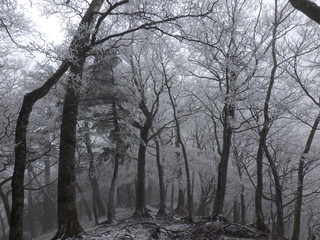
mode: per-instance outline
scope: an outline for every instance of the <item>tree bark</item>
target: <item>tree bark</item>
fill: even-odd
[[[34,214],[34,206],[33,199],[32,190],[28,190],[27,201],[28,201],[27,216],[26,216],[28,220],[28,227],[27,225],[30,235],[31,239],[35,238],[36,236],[36,230],[34,224],[34,219],[35,221]],[[32,178],[32,169],[31,171],[32,166],[30,165],[29,164],[28,171],[28,178],[30,182]],[[32,188],[32,184],[28,186]]]
[[[282,187],[279,175],[276,168],[275,164],[267,147],[265,147],[265,153],[268,161],[271,167],[271,169],[273,176],[275,184],[275,202],[277,211],[276,232],[278,236],[283,237],[285,236],[284,220],[283,211],[283,206]]]
[[[2,239],[4,240],[8,239],[6,237],[6,230],[4,220],[1,214],[0,215],[0,221],[1,225]]]
[[[223,209],[225,196],[226,192],[227,176],[228,165],[231,145],[231,139],[233,130],[229,123],[229,113],[226,112],[232,111],[232,114],[234,114],[234,108],[228,104],[227,104],[224,111],[226,116],[225,115],[225,120],[223,134],[223,141],[222,152],[220,161],[218,165],[218,169],[217,186],[213,209],[213,215],[223,214]]]
[[[2,187],[4,184],[11,180],[11,178],[8,178],[6,179],[0,183],[0,196],[3,202],[7,217],[8,224],[10,224],[11,210],[8,197],[3,190]]]
[[[271,122],[269,115],[269,104],[275,79],[276,72],[278,67],[276,52],[276,48],[277,32],[279,24],[278,17],[278,5],[277,0],[275,2],[274,20],[272,34],[271,52],[272,58],[272,67],[270,77],[269,84],[265,98],[263,112],[264,119],[263,126],[259,133],[259,142],[257,154],[256,159],[256,164],[257,182],[255,194],[255,214],[256,220],[255,224],[257,228],[262,231],[266,231],[269,229],[264,222],[263,217],[262,199],[263,191],[263,156],[264,150],[266,146],[266,141],[270,126]]]
[[[308,17],[312,20],[320,24],[320,7],[315,3],[311,1],[307,0],[289,0],[293,7],[305,14]]]
[[[304,149],[303,153],[300,158],[298,170],[298,179],[296,195],[295,207],[294,216],[293,231],[291,240],[299,240],[300,236],[301,214],[302,205],[303,191],[303,183],[305,174],[304,173],[304,166],[306,158],[305,155],[308,154],[312,144],[314,136],[317,130],[320,120],[320,113],[315,120],[308,138]]]
[[[9,240],[23,240],[23,226],[24,192],[24,175],[25,171],[27,146],[26,145],[26,138],[27,128],[29,121],[29,117],[32,111],[34,104],[40,99],[47,95],[49,91],[58,81],[64,73],[68,70],[69,66],[69,62],[63,62],[55,73],[40,87],[31,92],[26,94],[24,97],[21,109],[20,110],[17,122],[15,133],[15,162],[13,176],[11,186],[12,184],[12,207],[10,223],[10,233]]]
[[[146,125],[141,129],[140,136],[141,138],[138,153],[138,162],[137,171],[136,192],[136,196],[135,211],[133,217],[138,219],[149,218],[150,216],[146,208],[145,203],[146,198],[145,197],[146,193],[145,192],[145,172],[146,156],[146,152],[148,140],[148,133],[151,126]]]
[[[62,120],[60,138],[59,166],[58,173],[58,231],[53,239],[65,239],[77,236],[83,232],[78,220],[76,205],[75,176],[75,159],[76,137],[76,131],[79,100],[79,94],[78,92],[79,88],[78,84],[82,74],[85,59],[84,55],[79,61],[77,65],[72,65],[70,70],[71,74],[69,79],[65,97],[62,116]]]
[[[15,162],[13,176],[11,186],[12,184],[12,207],[10,223],[10,231],[9,240],[23,240],[23,226],[24,192],[24,177],[26,161],[26,150],[27,152],[26,139],[27,128],[29,121],[29,117],[32,111],[34,104],[40,99],[46,96],[50,90],[59,80],[68,69],[70,65],[69,60],[64,60],[56,72],[40,87],[25,95],[23,101],[18,118],[15,133]],[[78,29],[77,34],[81,35],[83,31],[83,26],[85,25],[89,26],[92,21],[94,20],[93,15],[94,10],[96,10],[97,5],[102,4],[101,0],[93,0],[81,21]],[[79,43],[84,40],[76,35],[71,42],[69,49],[76,58],[79,49],[86,51],[90,50],[87,47],[83,49],[84,45]]]
[[[95,226],[99,224],[99,217],[105,216],[106,212],[104,207],[102,203],[101,197],[99,189],[98,179],[94,163],[94,157],[92,149],[91,138],[90,140],[89,126],[87,122],[85,122],[84,125],[84,129],[85,133],[84,138],[85,143],[88,154],[89,162],[89,178],[92,191],[92,196],[93,210],[95,222]]]
[[[165,82],[172,107],[173,111],[173,115],[176,127],[177,141],[177,142],[181,147],[182,152],[184,160],[185,172],[186,172],[187,188],[187,194],[188,214],[188,221],[191,222],[193,221],[193,198],[192,194],[191,183],[189,165],[188,158],[186,150],[185,145],[182,140],[179,120],[177,114],[176,104],[173,97],[171,93],[171,88],[168,81],[165,69],[163,69],[164,71]],[[180,189],[179,192],[180,194]]]
[[[90,209],[90,207],[87,201],[84,196],[83,192],[79,184],[76,181],[75,185],[77,192],[80,193],[80,198],[85,210],[85,212],[87,216],[89,221],[92,221],[93,220],[92,213]]]
[[[114,158],[114,169],[111,184],[109,196],[108,207],[108,213],[107,218],[108,216],[108,221],[111,223],[115,221],[115,214],[116,206],[115,208],[116,194],[116,189],[117,183],[118,173],[120,158],[120,150],[121,152],[120,145],[121,142],[119,138],[120,136],[120,128],[118,120],[118,115],[117,108],[115,100],[113,100],[112,105],[112,109],[114,128],[116,135],[115,146],[116,146]],[[114,82],[113,80],[113,84],[114,86]]]
[[[177,206],[175,210],[175,214],[179,215],[180,216],[186,215],[185,214],[185,203],[184,196],[184,192],[179,186],[178,197],[178,201]]]
[[[45,179],[46,189],[43,189],[43,214],[42,229],[43,233],[45,233],[55,228],[57,219],[56,218],[56,203],[50,196],[51,191],[49,190],[53,187],[49,184],[51,183],[50,158],[46,158],[44,161],[45,167]],[[47,216],[53,216],[51,217],[47,218],[49,217]]]
[[[157,216],[166,216],[166,210],[165,212],[166,206],[165,202],[166,198],[164,181],[164,174],[160,159],[161,159],[160,146],[159,140],[156,138],[155,137],[156,151],[156,158],[158,173],[159,181],[160,199],[160,206],[158,211]]]

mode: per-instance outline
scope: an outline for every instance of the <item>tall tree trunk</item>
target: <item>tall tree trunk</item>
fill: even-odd
[[[1,199],[2,199],[6,214],[7,218],[8,224],[10,224],[11,210],[8,197],[5,193],[2,188],[2,186],[12,179],[13,178],[8,178],[6,179],[0,183],[0,195]]]
[[[77,119],[78,113],[80,80],[82,76],[84,61],[85,63],[85,57],[84,54],[78,56],[78,62],[70,67],[70,75],[65,96],[62,117],[60,140],[59,165],[58,172],[58,231],[53,239],[65,239],[77,236],[83,231],[78,220],[76,205],[75,174],[75,160],[76,138]]]
[[[275,186],[275,201],[277,212],[276,231],[277,235],[281,237],[285,236],[284,220],[283,213],[283,203],[282,190],[282,186],[280,182],[280,178],[277,171],[275,164],[269,151],[267,147],[265,149],[265,153],[268,161],[271,167],[271,170],[273,175]]]
[[[241,184],[240,185],[240,223],[243,225],[245,225],[246,219],[245,221],[246,214],[245,195],[245,190],[243,180],[242,168],[243,170],[242,164],[243,158],[242,160],[241,154],[239,154],[236,144],[234,144],[233,156],[234,156],[236,163],[237,169],[239,176]]]
[[[12,207],[10,223],[10,233],[9,240],[23,240],[23,224],[24,202],[24,175],[25,171],[27,146],[26,145],[26,138],[27,128],[29,121],[29,117],[32,111],[34,104],[40,99],[47,95],[50,89],[56,84],[63,74],[67,71],[69,67],[69,63],[63,62],[58,69],[42,86],[31,92],[26,94],[24,97],[21,109],[20,110],[17,122],[15,133],[15,160],[13,176],[11,186],[12,184]]]
[[[50,158],[46,158],[44,161],[45,167],[45,179],[46,189],[43,189],[43,214],[42,229],[44,233],[45,233],[51,230],[55,227],[56,223],[56,214],[52,214],[57,212],[56,211],[56,203],[50,196],[51,191],[50,190],[52,186],[50,185],[51,181],[50,160]],[[53,216],[51,217],[47,218],[49,217],[47,216]]]
[[[196,215],[199,216],[205,216],[206,214],[206,207],[207,199],[205,193],[204,187],[202,185],[201,188],[201,197],[199,206],[196,212]]]
[[[170,207],[170,211],[172,218],[174,215],[174,178],[172,179],[171,190],[171,200]]]
[[[319,124],[320,118],[320,113],[315,120],[305,146],[303,153],[300,158],[298,172],[298,179],[296,195],[295,207],[294,216],[293,231],[291,240],[299,240],[300,236],[301,213],[302,206],[303,190],[304,170],[304,166],[306,158],[305,155],[308,154],[312,144],[315,133]]]
[[[235,197],[233,203],[233,222],[236,223],[240,223],[240,211],[238,202],[237,197]]]
[[[26,138],[27,128],[29,121],[29,117],[32,111],[34,104],[40,99],[46,96],[52,87],[58,82],[61,77],[68,69],[70,65],[69,60],[65,60],[54,74],[40,87],[25,95],[23,101],[19,114],[15,131],[15,160],[13,176],[11,186],[12,184],[12,207],[10,223],[10,231],[9,240],[23,240],[23,226],[24,192],[24,177],[26,161],[26,155],[27,149]],[[93,16],[93,12],[98,10],[101,6],[102,2],[101,0],[93,0],[80,22],[77,33],[71,42],[69,49],[73,55],[73,57],[77,57],[80,50],[87,52],[90,49],[82,43],[89,39],[82,36],[84,30],[83,26],[89,26],[95,19]]]
[[[241,185],[240,201],[241,201],[240,205],[241,213],[241,222],[239,222],[243,225],[247,224],[246,223],[246,209],[245,200],[244,189],[244,185]]]
[[[98,179],[94,163],[94,157],[92,149],[91,138],[90,140],[89,126],[87,122],[85,122],[84,125],[85,137],[84,135],[86,148],[89,156],[89,178],[92,191],[92,196],[93,210],[95,222],[95,226],[99,224],[99,217],[106,215],[106,212],[104,207],[102,203],[101,197],[99,189]]]
[[[227,104],[224,111],[225,116],[225,120],[223,134],[223,141],[222,152],[220,161],[218,165],[218,171],[217,186],[216,193],[214,201],[213,212],[214,215],[221,214],[223,214],[223,210],[224,202],[226,191],[227,175],[229,158],[231,146],[232,132],[233,132],[232,128],[229,123],[229,119],[234,113],[234,108],[228,104]]]
[[[32,190],[28,190],[28,198],[27,196],[28,204],[27,215],[28,223],[28,227],[27,225],[30,235],[30,236],[32,239],[36,237],[36,230],[34,224],[34,206],[33,199]],[[32,174],[31,165],[29,165],[28,170],[28,178],[30,182],[32,178]],[[29,184],[28,187],[32,188],[32,184]]]
[[[256,219],[255,220],[255,224],[256,228],[262,231],[266,231],[268,227],[265,225],[263,217],[262,195],[263,193],[263,155],[267,133],[268,132],[267,127],[263,127],[259,135],[260,137],[259,145],[256,160],[257,183],[256,187],[255,196],[255,215]],[[267,121],[265,125],[269,125]]]
[[[80,195],[80,198],[83,205],[84,209],[89,221],[92,221],[93,219],[91,210],[89,205],[85,197],[84,196],[83,192],[79,184],[76,181],[75,186],[77,191]]]
[[[145,169],[146,157],[147,139],[141,137],[141,141],[139,146],[138,157],[137,175],[136,188],[136,196],[135,211],[133,217],[138,219],[145,218],[149,218],[150,216],[146,208],[145,203],[146,205],[145,199],[146,201],[145,184]],[[147,134],[148,130],[147,129],[143,129],[141,134],[139,135],[143,135]]]
[[[108,207],[108,213],[107,218],[108,216],[108,221],[111,223],[115,221],[115,212],[116,206],[115,208],[116,194],[115,195],[116,191],[118,172],[120,159],[120,139],[118,139],[120,136],[120,129],[118,120],[118,116],[115,99],[114,101],[113,99],[112,106],[113,119],[114,125],[114,129],[116,133],[117,137],[116,135],[115,146],[116,146],[114,158],[114,169],[111,184],[109,196]]]
[[[148,108],[145,100],[143,95],[142,99],[139,104],[139,108],[144,112],[145,120],[142,126],[136,122],[135,125],[140,131],[140,141],[138,153],[137,175],[136,188],[136,194],[135,211],[133,217],[138,219],[145,218],[150,218],[150,215],[147,210],[146,205],[145,179],[145,175],[146,155],[147,145],[149,141],[149,132],[152,126],[153,120],[157,110],[155,112],[151,113]]]
[[[269,229],[264,222],[263,217],[262,197],[263,195],[263,156],[264,150],[266,146],[266,141],[270,126],[271,122],[269,115],[269,104],[275,79],[276,72],[278,67],[277,57],[276,52],[277,52],[276,48],[277,32],[279,24],[278,15],[278,0],[275,0],[274,23],[272,33],[271,53],[272,57],[272,66],[269,83],[267,91],[265,98],[263,111],[264,119],[263,126],[259,133],[259,144],[256,159],[256,164],[257,182],[255,194],[255,213],[256,221],[255,223],[258,230],[265,231]]]
[[[165,202],[166,198],[164,180],[164,174],[160,159],[161,159],[160,146],[159,140],[156,138],[155,137],[156,151],[156,158],[158,173],[159,182],[160,198],[160,206],[158,211],[157,216],[166,216],[166,212],[165,211],[166,207]]]
[[[2,239],[4,240],[8,239],[6,237],[6,230],[4,220],[1,214],[0,215],[0,221],[1,225]]]
[[[185,215],[185,204],[184,195],[184,191],[179,187],[178,195],[178,199],[177,206],[175,210],[175,214],[182,216]],[[181,184],[180,182],[179,185]]]
[[[187,194],[188,214],[188,221],[191,222],[193,221],[193,199],[192,194],[191,183],[189,165],[188,158],[186,150],[185,145],[182,140],[181,134],[181,130],[179,121],[177,113],[176,104],[174,99],[171,93],[171,88],[168,81],[167,76],[165,70],[164,72],[165,82],[168,92],[173,111],[173,115],[176,127],[177,141],[181,148],[184,160],[185,172],[186,172],[187,188]]]

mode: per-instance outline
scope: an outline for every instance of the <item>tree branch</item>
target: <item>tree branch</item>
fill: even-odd
[[[320,6],[313,2],[308,0],[289,0],[293,7],[305,14],[307,16],[312,20],[320,24]]]

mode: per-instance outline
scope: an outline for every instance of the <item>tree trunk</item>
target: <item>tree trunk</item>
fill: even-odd
[[[89,162],[89,178],[92,191],[92,196],[93,210],[95,222],[95,226],[99,224],[99,217],[106,215],[106,212],[104,207],[102,203],[101,197],[99,189],[98,180],[96,170],[94,164],[94,157],[92,149],[91,141],[89,131],[89,126],[87,122],[85,122],[84,125],[85,137],[84,135],[85,141],[85,143],[88,154]]]
[[[136,196],[135,211],[133,217],[138,219],[145,218],[150,218],[150,214],[149,214],[145,205],[146,204],[145,181],[145,174],[146,154],[147,146],[149,139],[149,132],[152,126],[153,119],[156,113],[157,112],[151,113],[148,109],[144,99],[139,102],[139,107],[145,115],[145,121],[143,125],[136,126],[140,129],[140,141],[138,153],[137,175],[136,188]]]
[[[116,190],[118,173],[120,157],[120,150],[121,152],[120,145],[120,139],[119,139],[120,129],[118,120],[118,116],[115,99],[114,101],[113,99],[112,106],[112,112],[113,116],[114,128],[115,131],[117,136],[116,135],[115,146],[116,146],[114,158],[114,169],[111,184],[109,196],[108,207],[108,213],[107,218],[108,216],[108,221],[111,223],[115,221],[115,214],[116,206],[115,208],[116,197],[116,193],[115,195]]]
[[[189,165],[188,158],[186,150],[185,145],[182,141],[180,125],[179,120],[177,114],[176,104],[174,99],[171,93],[171,87],[169,87],[169,83],[166,74],[165,77],[165,82],[168,92],[173,111],[174,121],[175,121],[177,138],[177,142],[181,147],[182,152],[184,160],[185,171],[186,173],[187,187],[187,191],[188,217],[188,221],[191,222],[193,221],[193,198],[192,194],[191,183]]]
[[[61,77],[68,69],[70,65],[69,60],[65,60],[60,66],[56,72],[40,87],[25,95],[23,101],[19,114],[15,131],[15,162],[13,176],[11,186],[12,184],[12,207],[10,223],[10,231],[9,240],[23,240],[23,226],[24,192],[24,177],[26,161],[26,153],[27,149],[26,140],[27,127],[29,122],[29,117],[32,111],[34,104],[40,99],[46,96],[52,87],[58,82]],[[83,32],[83,26],[89,26],[95,20],[93,17],[93,12],[97,10],[101,7],[102,1],[100,0],[94,0],[90,5],[80,22],[77,33],[71,42],[69,49],[73,55],[73,57],[77,57],[80,50],[85,51],[89,51],[88,47],[80,43],[82,43],[90,38],[80,38],[77,34],[81,35]]]
[[[177,206],[175,210],[175,214],[182,216],[185,215],[185,205],[184,194],[183,190],[179,187],[178,196],[178,201]]]
[[[32,239],[36,237],[36,230],[34,224],[35,219],[34,216],[34,206],[33,199],[32,190],[28,190],[28,196],[27,198],[28,202],[27,215],[28,223],[28,227],[27,225],[30,235],[30,236]],[[31,165],[29,165],[28,170],[28,179],[30,182],[32,178],[32,174]],[[27,186],[32,187],[32,185],[29,185]]]
[[[6,232],[4,220],[1,214],[0,215],[0,221],[1,225],[2,239],[4,240],[8,239],[6,237]]]
[[[45,233],[55,228],[57,219],[55,218],[56,214],[52,214],[57,212],[56,211],[56,203],[50,196],[51,191],[49,190],[53,187],[49,184],[51,183],[50,158],[46,158],[44,161],[45,167],[45,182],[46,186],[43,190],[43,212],[42,231]],[[47,216],[53,216],[51,217],[47,218],[49,217]]]
[[[93,220],[92,213],[91,211],[88,203],[84,196],[83,192],[79,184],[76,181],[75,185],[76,189],[80,195],[80,198],[85,210],[86,215],[87,215],[89,221],[92,221]]]
[[[280,178],[277,171],[275,164],[272,159],[271,155],[266,146],[265,151],[265,153],[269,163],[271,167],[272,173],[274,178],[275,186],[275,201],[277,212],[276,230],[276,234],[281,237],[284,237],[285,235],[284,221],[283,212],[283,203],[282,190],[282,186],[280,182]]]
[[[10,218],[11,210],[8,197],[3,191],[2,187],[8,180],[9,182],[9,178],[5,180],[0,184],[0,196],[3,202],[4,207],[6,212],[8,224],[10,224]]]
[[[213,215],[223,214],[223,209],[225,196],[226,192],[227,176],[229,157],[231,146],[232,132],[233,132],[232,128],[229,123],[229,117],[233,115],[234,113],[234,108],[228,104],[226,104],[224,112],[225,116],[225,120],[223,132],[223,141],[222,152],[220,161],[218,165],[218,171],[217,186],[213,209]]]
[[[244,225],[246,224],[246,209],[245,200],[244,191],[244,187],[242,184],[241,189],[240,197],[241,201],[241,224]]]
[[[266,137],[268,132],[267,127],[264,126],[259,135],[260,137],[259,145],[256,160],[257,183],[256,187],[255,196],[255,215],[256,219],[255,220],[255,224],[256,228],[262,231],[266,231],[268,227],[265,225],[263,217],[262,195],[263,193],[263,154],[265,146]],[[268,125],[268,119],[266,120],[265,118],[265,125]]]
[[[263,191],[263,156],[264,150],[266,146],[266,141],[269,130],[270,125],[269,108],[269,104],[275,79],[276,72],[278,67],[276,52],[277,52],[276,47],[277,34],[277,30],[279,25],[278,16],[278,4],[276,0],[275,2],[274,23],[272,31],[271,56],[272,54],[272,66],[269,83],[267,91],[265,98],[263,111],[264,119],[262,130],[259,133],[259,144],[256,158],[256,162],[257,182],[255,196],[255,208],[256,226],[258,230],[265,231],[269,229],[264,222],[263,217],[262,199]]]
[[[75,160],[76,138],[77,118],[78,114],[79,96],[79,88],[80,84],[79,80],[81,79],[85,60],[85,55],[79,55],[77,63],[72,65],[70,71],[70,75],[68,82],[64,103],[62,117],[60,140],[59,165],[58,174],[58,231],[53,239],[65,239],[78,236],[83,231],[79,223],[76,206],[75,175]]]
[[[147,142],[141,140],[141,142],[139,146],[138,159],[137,175],[136,188],[136,196],[135,211],[133,217],[138,219],[149,218],[150,216],[146,208],[145,204],[145,173],[146,153],[146,148]]]
[[[319,124],[320,118],[320,113],[315,120],[305,146],[303,153],[300,158],[298,172],[298,179],[296,196],[294,216],[294,222],[293,229],[292,240],[299,240],[300,234],[301,215],[302,203],[303,193],[303,189],[304,171],[305,155],[308,154],[312,144],[314,136],[317,130],[317,128]]]
[[[160,205],[159,210],[157,214],[157,216],[166,216],[166,212],[165,211],[166,207],[165,203],[166,199],[165,189],[164,180],[164,175],[163,168],[160,161],[161,157],[160,152],[160,146],[159,142],[157,138],[155,138],[156,150],[156,158],[158,173],[159,181],[160,199]]]
[[[24,97],[21,109],[20,110],[17,122],[15,133],[15,162],[13,176],[11,186],[12,184],[12,207],[10,223],[10,233],[9,240],[23,240],[23,226],[24,192],[24,177],[26,161],[26,138],[27,128],[29,121],[29,117],[32,111],[34,104],[40,99],[47,95],[49,91],[58,81],[64,73],[68,70],[69,66],[68,62],[63,62],[58,69],[42,86],[31,92],[26,94]]]
[[[116,196],[117,177],[118,176],[119,160],[120,160],[119,153],[116,153],[115,156],[115,164],[111,184],[109,196],[108,207],[108,215],[107,213],[108,221],[111,223],[115,221],[115,214],[116,206],[115,208]]]
[[[240,223],[240,212],[239,205],[237,199],[238,198],[235,198],[233,204],[233,222],[236,223]]]
[[[172,179],[171,190],[171,200],[170,209],[171,215],[173,218],[174,214],[174,179]]]
[[[196,215],[199,216],[206,216],[206,206],[207,200],[203,186],[201,186],[201,197],[199,206],[196,212]]]

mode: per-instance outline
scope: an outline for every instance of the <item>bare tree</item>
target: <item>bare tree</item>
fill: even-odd
[[[85,60],[88,52],[109,41],[115,40],[112,44],[117,44],[125,35],[143,29],[149,29],[157,25],[177,20],[183,18],[205,16],[208,12],[187,13],[178,15],[166,13],[161,18],[156,14],[151,11],[147,10],[137,13],[141,18],[142,22],[139,22],[135,25],[128,28],[121,28],[119,24],[119,16],[122,16],[130,21],[132,14],[114,13],[115,10],[121,8],[121,6],[129,3],[129,0],[116,1],[115,3],[107,2],[105,7],[100,13],[99,10],[105,1],[97,0],[92,0],[80,21],[78,29],[69,46],[69,56],[63,60],[61,65],[51,77],[40,87],[25,95],[18,119],[17,123],[16,132],[15,165],[12,184],[13,189],[12,196],[12,205],[10,239],[22,240],[23,212],[24,190],[23,190],[26,159],[26,135],[29,119],[33,106],[39,99],[43,98],[67,71],[71,67],[64,104],[63,116],[61,132],[60,167],[59,193],[58,215],[60,216],[60,223],[56,238],[60,236],[68,237],[76,235],[82,230],[78,223],[75,206],[74,175],[74,151],[76,122],[77,116],[79,97],[78,90]],[[112,31],[101,37],[100,30],[103,28],[105,20],[109,18],[113,18],[119,28],[113,30],[114,22],[111,27]],[[69,199],[74,206],[66,209],[63,207],[64,201]],[[61,4],[57,6],[64,6],[74,11],[76,6]],[[70,210],[70,214],[66,215],[70,217],[71,222],[64,218],[66,214],[65,210]],[[63,184],[64,177],[68,184]],[[62,196],[65,194],[70,196]]]

